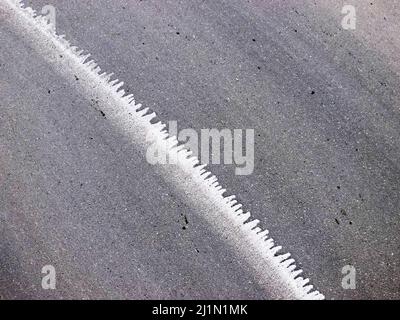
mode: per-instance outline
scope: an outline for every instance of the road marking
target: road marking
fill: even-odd
[[[301,277],[302,270],[296,270],[295,261],[288,254],[278,254],[282,247],[275,245],[273,239],[268,237],[268,231],[258,227],[259,220],[250,220],[250,213],[242,210],[242,205],[235,200],[235,196],[225,196],[226,190],[220,186],[218,180],[186,149],[178,144],[176,137],[169,137],[164,124],[160,122],[154,123],[149,122],[157,116],[147,108],[142,109],[140,104],[136,104],[132,95],[126,95],[122,88],[123,83],[116,79],[112,80],[112,74],[101,73],[100,67],[92,60],[88,60],[90,55],[85,55],[61,36],[56,35],[45,17],[36,15],[35,11],[28,7],[23,8],[22,2],[15,0],[0,0],[0,9],[5,16],[5,20],[16,28],[23,40],[27,42],[63,77],[80,93],[88,99],[96,99],[100,108],[107,116],[108,121],[142,151],[145,160],[145,152],[150,143],[145,136],[154,136],[157,143],[169,143],[169,155],[178,159],[177,165],[153,167],[192,204],[213,229],[235,252],[238,258],[249,267],[256,282],[265,289],[273,299],[324,299],[323,295],[317,291],[313,291],[308,279]]]

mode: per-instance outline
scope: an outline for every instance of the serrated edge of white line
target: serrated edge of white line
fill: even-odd
[[[200,165],[198,158],[191,155],[190,151],[182,145],[178,146],[178,142],[175,136],[169,136],[164,124],[160,122],[152,124],[151,120],[155,118],[156,114],[147,108],[141,109],[141,104],[135,104],[132,93],[127,95],[123,89],[123,83],[116,80],[111,80],[112,74],[102,73],[100,68],[93,60],[87,61],[91,54],[85,55],[61,36],[56,34],[54,30],[45,17],[36,14],[35,10],[29,7],[25,7],[21,0],[2,0],[7,2],[15,11],[36,26],[38,30],[51,39],[53,43],[63,48],[64,52],[69,53],[91,77],[98,80],[119,100],[121,105],[129,109],[136,121],[142,121],[147,128],[156,135],[158,141],[168,141],[168,154],[177,156],[180,168],[186,172],[189,172],[195,181],[204,186],[210,199],[222,210],[228,213],[228,217],[238,228],[242,230],[245,237],[258,253],[260,262],[264,259],[274,266],[278,274],[287,285],[293,291],[289,298],[322,300],[324,296],[317,290],[312,291],[313,286],[308,284],[310,279],[301,277],[302,270],[297,269],[294,259],[290,258],[290,253],[278,254],[282,247],[275,245],[273,238],[268,237],[268,230],[258,227],[259,219],[250,220],[251,215],[241,209],[242,205],[236,202],[234,195],[224,196],[226,192],[219,183],[217,177],[210,172],[206,170],[206,165]]]

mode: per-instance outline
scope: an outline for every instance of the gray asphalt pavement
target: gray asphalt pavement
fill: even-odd
[[[238,176],[231,165],[210,165],[221,182],[270,232],[271,236],[291,254],[315,287],[329,299],[400,299],[400,119],[399,4],[395,1],[368,2],[351,0],[357,10],[357,26],[354,31],[341,28],[341,5],[325,1],[245,1],[241,0],[153,1],[63,1],[25,1],[38,11],[48,3],[56,8],[57,33],[65,35],[73,44],[90,53],[105,71],[114,72],[137,101],[154,110],[162,121],[177,120],[179,128],[255,129],[255,167],[252,175]],[[267,299],[273,297],[255,282],[249,269],[207,224],[194,206],[187,203],[182,192],[174,189],[112,125],[96,106],[96,101],[87,99],[58,74],[45,59],[30,46],[0,12],[0,297],[5,298],[218,298]],[[40,269],[47,264],[54,265],[58,273],[57,290],[42,290]],[[342,267],[353,264],[357,270],[356,290],[342,289]]]

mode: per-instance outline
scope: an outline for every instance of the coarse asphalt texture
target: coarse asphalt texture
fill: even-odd
[[[315,287],[329,299],[400,299],[400,58],[400,3],[395,0],[369,1],[351,0],[357,11],[356,30],[342,29],[342,1],[248,0],[140,0],[104,0],[88,1],[37,0],[24,2],[39,12],[47,4],[55,6],[57,32],[91,55],[105,71],[114,72],[137,101],[152,109],[163,122],[177,121],[179,128],[255,129],[255,166],[252,175],[236,176],[233,165],[209,165],[223,186],[238,198],[284,250],[290,252]],[[248,269],[184,199],[184,195],[171,188],[133,146],[107,122],[107,115],[96,107],[96,102],[79,94],[48,65],[0,15],[0,298],[7,299],[98,299],[102,298],[173,299],[269,299],[269,294],[254,282]],[[57,290],[43,290],[41,286],[41,268],[49,263],[57,269]],[[342,267],[352,264],[356,270],[356,290],[342,288]]]

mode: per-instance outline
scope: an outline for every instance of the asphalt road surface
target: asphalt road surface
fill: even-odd
[[[115,73],[136,100],[155,111],[162,122],[177,121],[179,128],[255,129],[255,165],[253,174],[238,176],[233,165],[210,165],[211,170],[221,182],[261,223],[284,250],[290,252],[311,282],[328,299],[400,299],[400,58],[400,4],[394,0],[371,1],[351,0],[357,15],[356,30],[346,30],[341,26],[343,3],[331,1],[203,0],[179,1],[131,0],[61,1],[25,1],[39,12],[45,4],[56,8],[56,30],[80,48],[90,53],[104,70]],[[186,201],[184,192],[174,188],[110,122],[107,114],[97,108],[95,99],[89,99],[63,78],[6,17],[0,9],[0,297],[4,299],[141,298],[192,298],[269,299],[274,295],[257,284],[247,266],[198,213],[198,208]],[[57,290],[43,290],[41,269],[44,265],[53,265],[57,272]],[[356,271],[356,289],[342,288],[342,267],[353,265]]]

